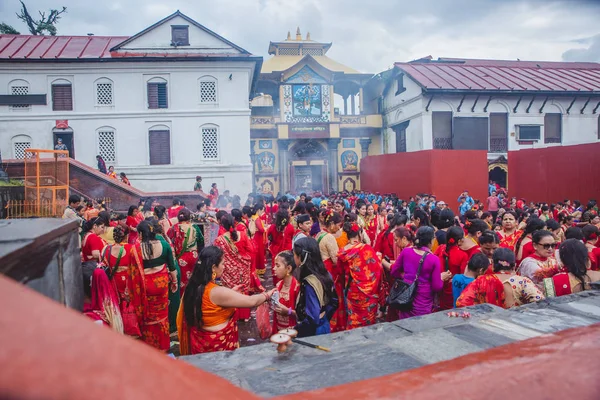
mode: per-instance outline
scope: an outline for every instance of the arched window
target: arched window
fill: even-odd
[[[13,151],[13,158],[18,159],[25,159],[25,150],[32,147],[32,140],[30,136],[26,135],[17,135],[11,139]]]
[[[199,79],[200,103],[204,103],[213,104],[218,102],[218,92],[217,79],[211,76],[204,76]]]
[[[24,80],[18,79],[10,82],[9,84],[8,93],[14,96],[25,95],[29,94],[29,83]],[[15,110],[26,110],[30,109],[30,104],[14,104],[10,107]]]
[[[202,158],[205,160],[219,160],[219,130],[218,126],[210,124],[211,125],[203,125],[201,128],[202,150]]]
[[[65,79],[59,79],[52,82],[52,101],[53,111],[72,111],[73,109],[72,83]]]
[[[171,163],[170,154],[170,130],[167,126],[161,125],[150,127],[149,132],[149,159],[150,165],[167,165]]]
[[[113,81],[107,78],[100,78],[94,82],[96,97],[96,106],[113,106]]]
[[[103,158],[105,162],[116,163],[116,138],[115,129],[107,126],[97,129],[97,154]]]
[[[164,78],[156,77],[147,81],[147,95],[148,109],[164,109],[168,108],[168,99],[167,82]]]

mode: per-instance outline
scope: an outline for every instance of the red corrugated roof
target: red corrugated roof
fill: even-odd
[[[419,60],[408,63],[396,63],[395,66],[403,71],[426,89],[433,90],[509,91],[550,91],[573,92],[600,92],[600,63],[566,62],[548,62],[462,59],[440,58],[439,60],[430,62]]]
[[[41,59],[87,59],[120,58],[161,57],[169,58],[180,57],[186,58],[193,57],[250,57],[252,54],[195,53],[187,52],[139,52],[117,51],[111,53],[110,49],[130,38],[126,36],[44,36],[22,35],[0,35],[0,59],[22,60]]]
[[[112,37],[102,36],[44,36],[22,35],[0,35],[0,59],[87,59],[108,58],[112,57],[109,50],[113,47],[129,38],[126,36],[116,36]]]

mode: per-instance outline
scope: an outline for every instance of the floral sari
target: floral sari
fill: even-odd
[[[495,275],[486,275],[488,274],[480,276],[472,282],[466,287],[456,301],[456,307],[463,307],[486,303],[495,305],[500,307],[505,308],[505,300],[504,285],[500,279]]]
[[[346,291],[347,327],[348,330],[374,324],[376,320],[380,298],[381,282],[383,270],[381,263],[375,252],[371,246],[359,243],[347,249],[342,249],[338,254],[338,261],[340,267],[347,277]]]
[[[193,224],[185,223],[177,223],[168,232],[169,236],[174,248],[176,258],[181,271],[181,282],[180,293],[182,297],[198,259],[198,242],[203,243],[203,237],[198,226]]]
[[[523,233],[523,231],[519,230],[515,230],[512,234],[508,235],[504,235],[504,231],[497,232],[500,239],[500,242],[499,247],[511,249],[514,253],[515,249],[516,243]]]
[[[300,285],[296,279],[292,277],[290,287],[284,290],[283,281],[279,281],[276,286],[276,287],[280,294],[279,302],[283,305],[292,310],[294,310],[300,289]],[[280,330],[288,328],[294,328],[296,325],[296,319],[292,316],[282,315],[275,313],[273,317],[273,324],[272,333],[275,334]]]

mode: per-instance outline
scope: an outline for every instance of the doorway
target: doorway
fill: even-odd
[[[507,188],[507,173],[505,170],[500,167],[495,167],[489,171],[489,180],[494,182],[501,186],[503,188]]]
[[[314,166],[305,165],[303,166],[295,166],[293,169],[294,185],[293,189],[295,193],[305,193],[309,194],[315,192],[323,192],[324,188],[324,165],[312,165]]]
[[[73,130],[69,128],[70,129],[55,129],[53,132],[53,145],[56,146],[59,138],[61,139],[63,144],[66,146],[69,152],[69,157],[75,159],[74,148],[74,137]]]

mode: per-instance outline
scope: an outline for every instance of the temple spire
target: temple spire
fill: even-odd
[[[297,27],[296,35],[296,39],[297,41],[301,41],[302,39],[301,32],[299,27]]]
[[[310,36],[310,32],[307,32],[306,39],[306,41],[310,41],[311,40]]]
[[[291,41],[291,34],[289,30],[287,34],[287,39],[285,40],[290,41]]]

